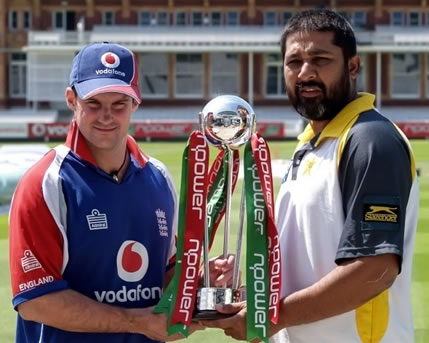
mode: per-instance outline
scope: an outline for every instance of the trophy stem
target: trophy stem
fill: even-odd
[[[223,256],[225,259],[228,257],[229,247],[230,225],[231,204],[232,190],[233,165],[233,152],[229,146],[225,146],[225,149],[228,153],[228,165],[227,182],[226,203],[225,218],[224,235]]]
[[[209,266],[209,243],[208,222],[208,218],[206,217],[204,228],[204,242],[203,246],[204,252],[203,250],[204,256],[203,255],[204,270],[204,287],[209,289],[210,285]]]
[[[233,273],[232,288],[235,289],[239,289],[239,272],[240,268],[241,254],[243,234],[244,223],[245,213],[245,190],[244,177],[243,179],[242,190],[241,195],[240,204],[239,223],[237,235],[236,248],[236,253]]]

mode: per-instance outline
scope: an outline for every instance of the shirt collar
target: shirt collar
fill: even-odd
[[[320,135],[315,144],[316,146],[324,139],[330,137],[340,137],[350,121],[354,120],[357,116],[364,112],[368,111],[374,108],[375,95],[367,93],[359,93],[359,97],[355,99],[346,105],[326,126],[322,131]],[[298,139],[302,144],[310,141],[315,135],[313,130],[310,124],[308,124],[302,133],[298,137]]]

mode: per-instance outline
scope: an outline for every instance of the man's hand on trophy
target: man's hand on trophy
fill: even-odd
[[[160,313],[152,313],[154,307],[150,307],[148,308],[136,308],[127,310],[130,314],[130,320],[135,327],[134,331],[138,333],[143,334],[149,338],[154,340],[161,341],[174,341],[179,340],[185,338],[182,334],[178,333],[168,336],[167,330],[168,326],[168,319],[167,315]],[[196,331],[205,329],[205,327],[200,323],[193,322],[189,327],[189,335]]]
[[[223,287],[226,283],[227,287],[231,287],[232,283],[235,258],[235,255],[229,254],[227,258],[225,258],[221,255],[210,259],[209,262],[210,286],[214,287]]]
[[[218,328],[223,329],[225,334],[237,340],[247,340],[246,327],[246,316],[247,312],[246,301],[236,303],[216,306],[216,311],[220,312],[220,313],[232,315],[232,316],[226,318],[213,320],[203,320],[199,322],[206,327],[213,328]],[[257,342],[260,340],[253,340],[252,342]]]

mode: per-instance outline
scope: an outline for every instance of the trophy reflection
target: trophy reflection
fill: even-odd
[[[255,115],[251,106],[245,101],[239,97],[230,95],[223,95],[215,98],[206,104],[199,116],[200,128],[207,141],[212,145],[224,150],[227,157],[225,161],[227,168],[225,180],[226,191],[225,195],[226,199],[224,224],[223,257],[227,258],[229,253],[231,216],[231,201],[233,189],[233,181],[234,155],[239,161],[237,149],[247,143],[255,129]],[[240,203],[239,225],[237,235],[235,255],[235,262],[231,288],[226,285],[221,288],[211,286],[209,275],[209,248],[211,239],[208,227],[209,220],[206,220],[203,245],[204,257],[204,286],[198,290],[194,319],[214,319],[225,315],[218,313],[215,308],[217,304],[229,304],[245,300],[245,287],[240,287],[240,260],[242,245],[245,206],[244,185],[243,185]],[[237,178],[239,165],[237,165],[236,176]],[[211,210],[208,205],[208,215]]]

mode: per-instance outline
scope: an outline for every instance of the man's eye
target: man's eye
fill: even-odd
[[[301,65],[301,61],[299,60],[290,60],[292,61],[287,61],[286,65],[290,68],[294,68],[297,67]]]
[[[126,105],[126,103],[124,103],[120,102],[122,103],[117,103],[113,105],[113,107],[115,110],[119,110],[123,109]]]
[[[327,64],[329,61],[329,59],[325,57],[317,57],[313,59],[313,61],[315,64],[320,65]]]
[[[99,107],[99,104],[96,102],[88,102],[87,104],[90,108],[94,109]]]

